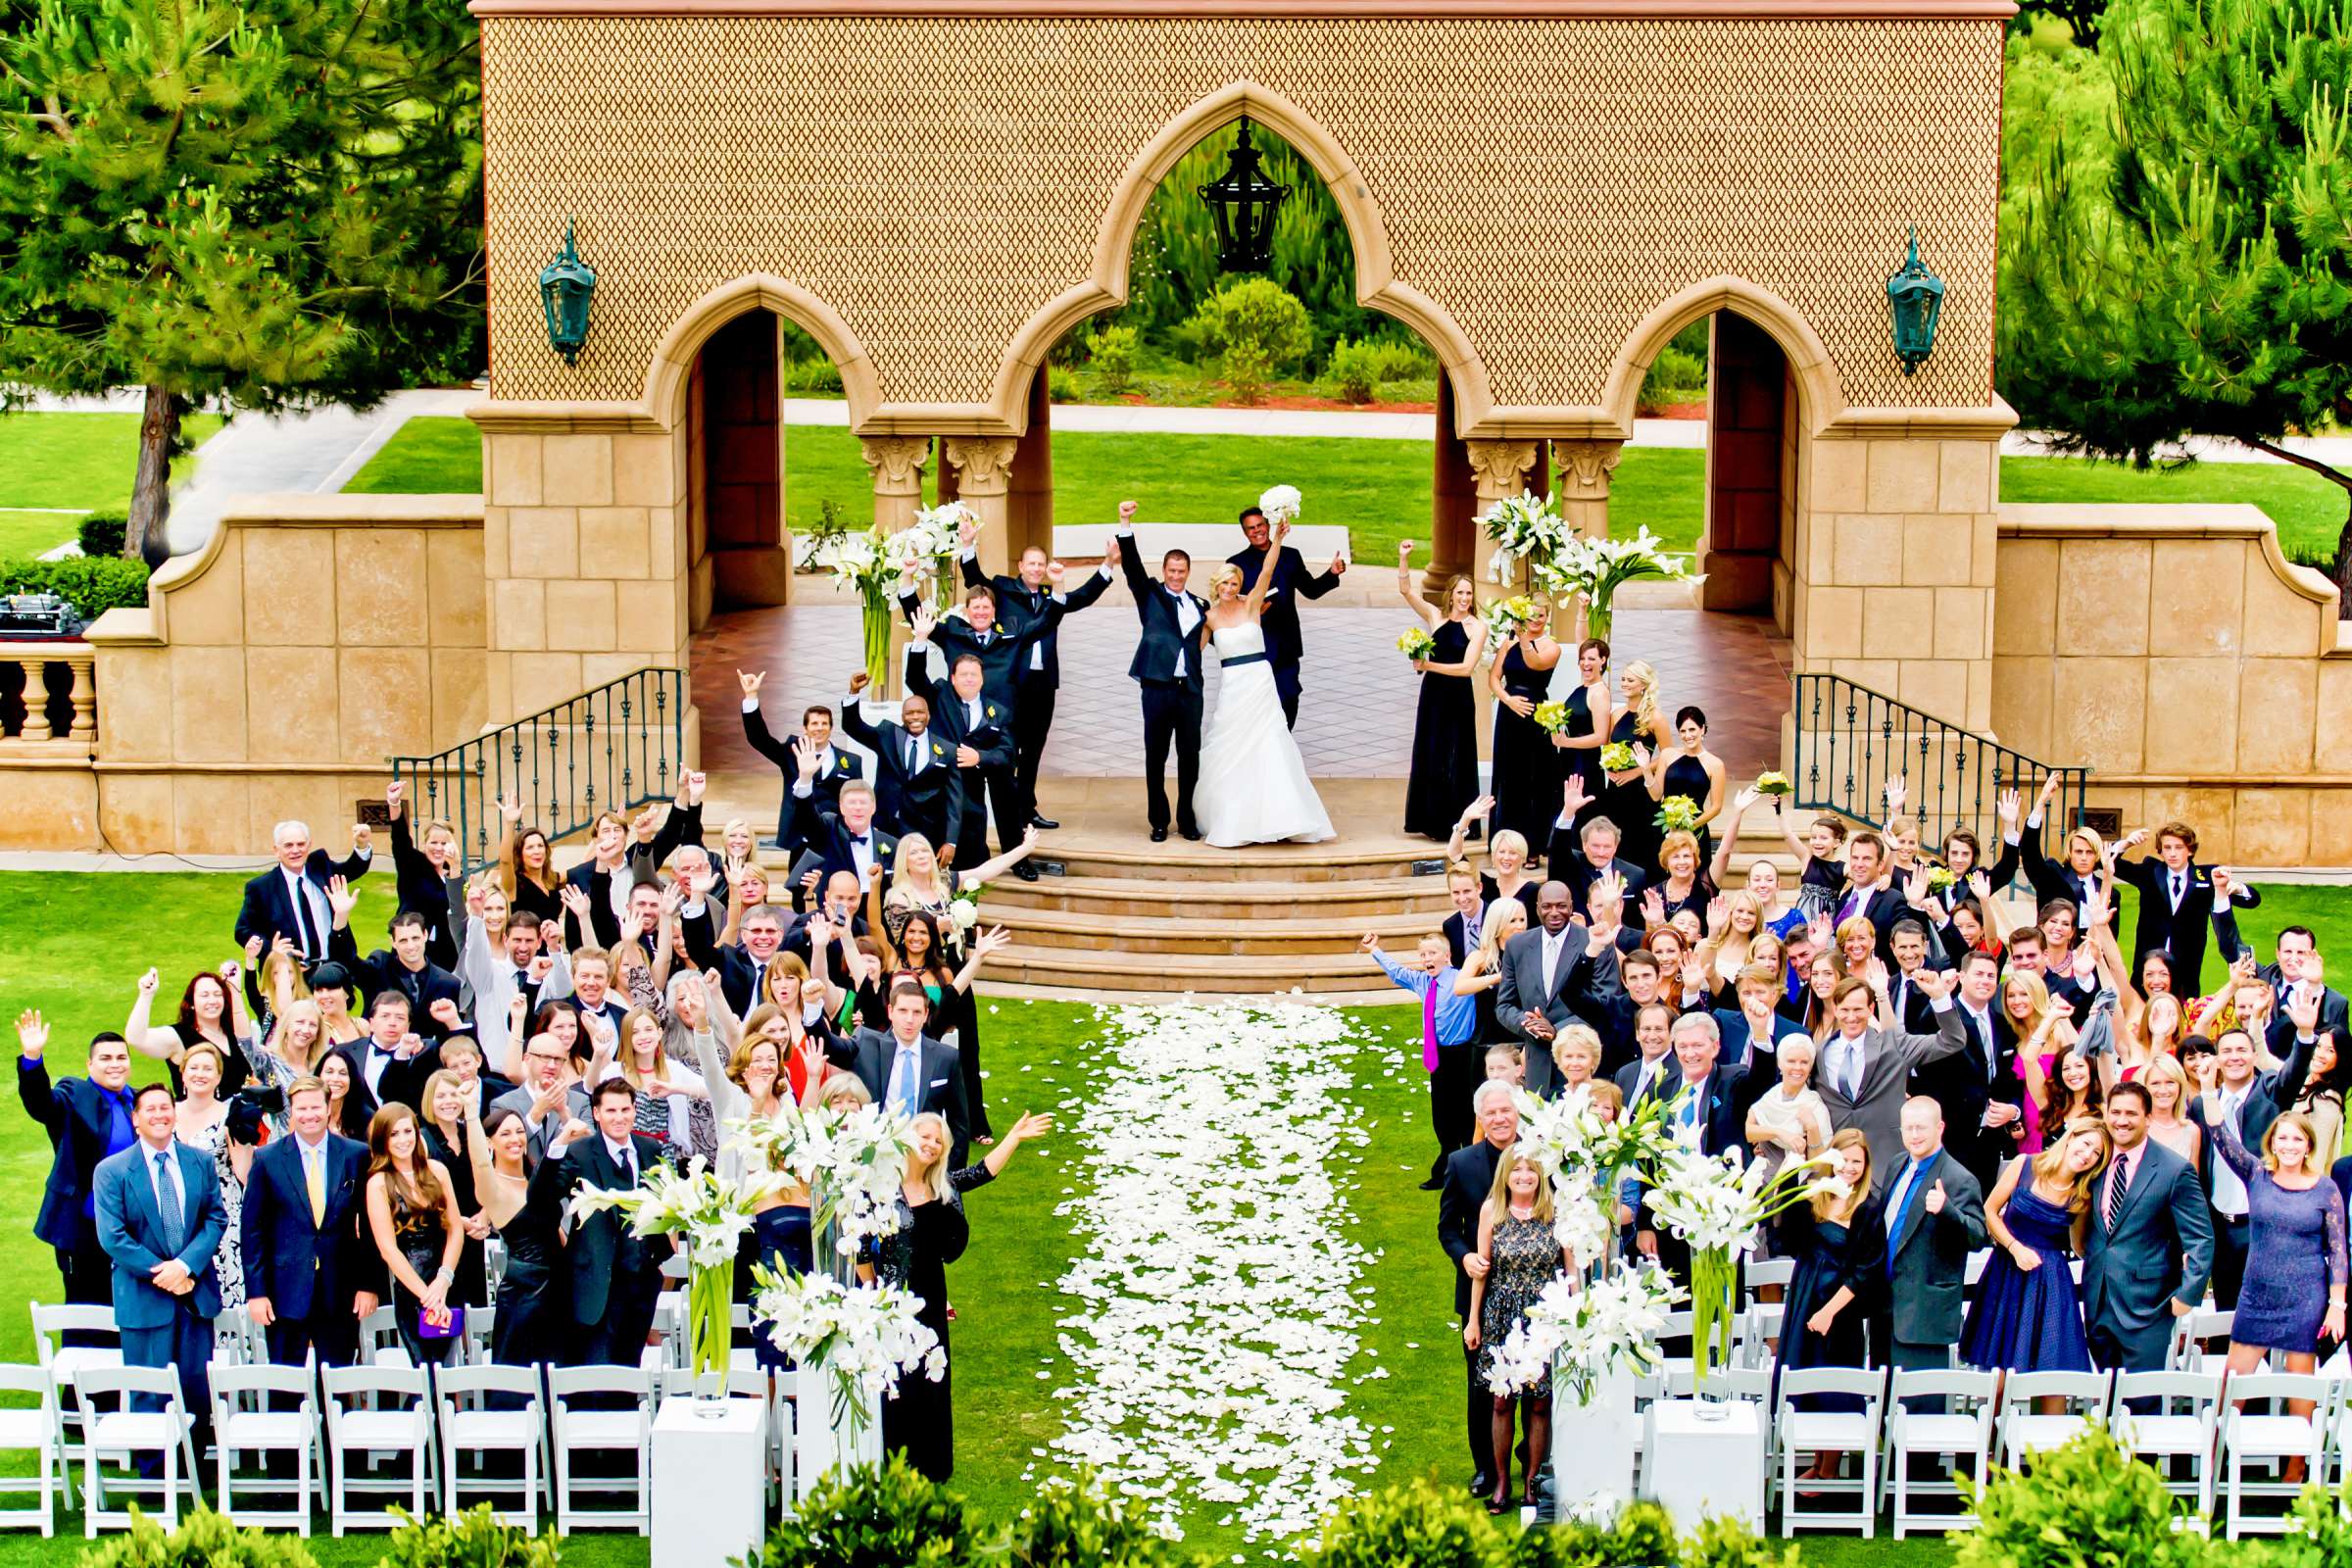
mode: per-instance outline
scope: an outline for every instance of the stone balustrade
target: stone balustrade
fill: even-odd
[[[79,641],[0,642],[0,759],[46,758],[90,760],[97,738],[93,648]]]

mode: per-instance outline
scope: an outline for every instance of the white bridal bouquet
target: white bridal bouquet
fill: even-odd
[[[1564,546],[1577,537],[1575,529],[1559,515],[1553,498],[1523,491],[1520,495],[1495,501],[1477,519],[1496,548],[1490,562],[1491,578],[1498,583],[1512,581],[1520,564],[1533,562],[1539,576]]]
[[[849,1286],[825,1273],[779,1274],[760,1263],[753,1268],[757,1288],[752,1310],[772,1345],[802,1369],[821,1368],[833,1381],[835,1423],[856,1427],[872,1401],[895,1392],[904,1374],[919,1370],[932,1382],[942,1379],[948,1360],[935,1333],[918,1319],[923,1299],[895,1285]]]
[[[897,1233],[898,1209],[907,1159],[912,1151],[911,1119],[881,1103],[868,1103],[846,1111],[786,1103],[770,1117],[733,1123],[775,1168],[809,1189],[813,1235],[833,1231],[837,1254],[853,1258],[865,1241]]]
[[[691,1369],[697,1375],[727,1366],[733,1271],[740,1240],[752,1231],[757,1208],[786,1187],[782,1175],[748,1165],[738,1177],[724,1177],[698,1155],[681,1171],[664,1163],[647,1169],[642,1186],[624,1191],[583,1185],[575,1189],[564,1211],[565,1226],[572,1229],[589,1216],[612,1209],[623,1213],[637,1236],[675,1235],[685,1238],[690,1261],[687,1319]]]
[[[1302,500],[1301,494],[1296,487],[1288,485],[1276,485],[1261,493],[1257,509],[1264,514],[1270,525],[1277,527],[1296,520],[1299,514]]]

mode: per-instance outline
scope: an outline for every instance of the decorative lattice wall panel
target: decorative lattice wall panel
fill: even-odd
[[[769,271],[829,302],[870,353],[886,404],[983,404],[1019,328],[1091,272],[1102,219],[1130,163],[1186,107],[1241,79],[1284,95],[1326,130],[1362,172],[1393,247],[1395,275],[1452,316],[1504,408],[1596,405],[1608,367],[1647,311],[1685,285],[1722,273],[1745,277],[1788,301],[1825,342],[1853,405],[1967,406],[1989,402],[2001,47],[1998,22],[1591,20],[1135,20],[496,16],[484,21],[494,395],[505,400],[635,400],[657,344],[693,300],[731,278]],[[1935,360],[1906,379],[1888,344],[1884,287],[1911,222],[1949,290]],[[601,276],[591,342],[575,368],[547,349],[535,284],[570,215]]]

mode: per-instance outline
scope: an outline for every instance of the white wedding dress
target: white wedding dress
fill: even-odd
[[[1308,776],[1297,743],[1285,721],[1271,663],[1266,661],[1263,628],[1253,623],[1212,628],[1211,643],[1221,662],[1219,693],[1203,738],[1197,794],[1198,820],[1207,844],[1227,848],[1259,843],[1326,841],[1335,837],[1330,819]]]

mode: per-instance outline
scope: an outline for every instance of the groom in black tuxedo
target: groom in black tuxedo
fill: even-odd
[[[1128,673],[1141,683],[1146,751],[1146,777],[1152,841],[1165,842],[1171,820],[1163,776],[1171,740],[1177,752],[1178,795],[1173,823],[1186,840],[1200,840],[1193,800],[1199,772],[1202,717],[1202,660],[1207,605],[1186,589],[1191,564],[1188,552],[1171,549],[1163,559],[1161,579],[1155,583],[1146,571],[1135,547],[1133,526],[1137,503],[1120,503],[1118,532],[1106,554],[1115,557],[1137,606],[1142,635]]]
[[[1300,696],[1301,631],[1296,604],[1297,598],[1319,599],[1338,585],[1347,565],[1344,556],[1334,556],[1328,572],[1310,573],[1298,548],[1285,544],[1274,553],[1271,581],[1259,618],[1287,725],[1295,730]],[[1270,523],[1262,511],[1254,505],[1241,512],[1240,520],[1249,548],[1227,559],[1242,574],[1241,592],[1246,596],[1253,588],[1270,541]]]

